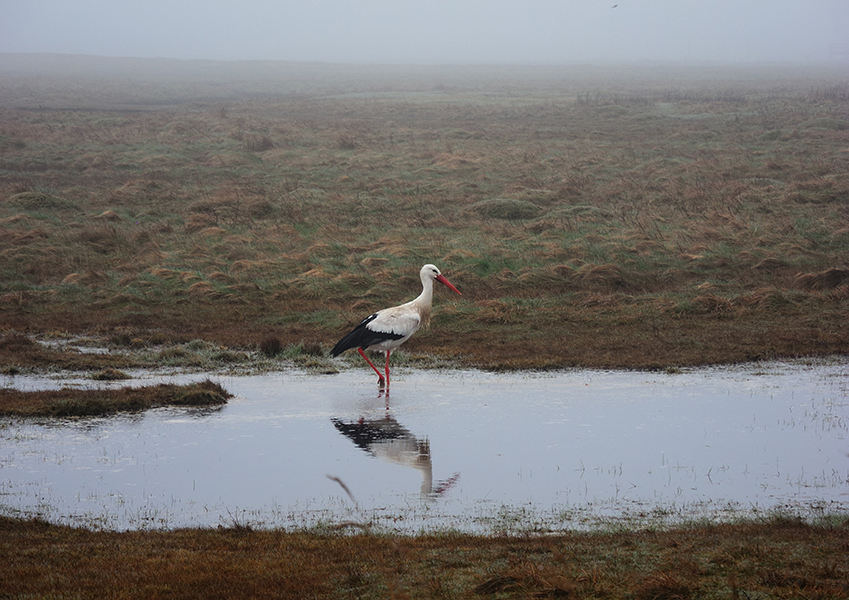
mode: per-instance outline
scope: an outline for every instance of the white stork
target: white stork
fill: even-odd
[[[430,263],[422,267],[420,274],[423,290],[416,299],[401,305],[380,310],[363,319],[354,329],[340,340],[331,351],[331,356],[335,357],[348,349],[356,347],[359,353],[379,376],[379,385],[389,385],[389,360],[391,351],[405,342],[422,326],[427,327],[430,321],[434,281],[438,281],[457,293],[461,294],[440,272],[438,268]],[[385,378],[363,351],[370,349],[386,351]]]

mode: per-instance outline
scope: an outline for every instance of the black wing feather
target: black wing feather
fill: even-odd
[[[376,332],[366,326],[377,317],[379,313],[374,313],[364,319],[349,333],[338,342],[331,351],[331,356],[335,357],[348,349],[358,347],[364,349],[384,341],[401,339],[405,335],[388,332]]]

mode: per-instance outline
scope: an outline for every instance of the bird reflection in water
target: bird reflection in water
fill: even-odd
[[[439,497],[445,494],[459,478],[459,473],[456,473],[446,480],[434,484],[429,439],[416,437],[393,417],[388,415],[378,419],[366,419],[362,418],[357,421],[347,422],[337,418],[331,419],[337,430],[353,441],[355,445],[375,457],[388,462],[414,468],[419,471],[422,477],[421,493],[423,497]]]

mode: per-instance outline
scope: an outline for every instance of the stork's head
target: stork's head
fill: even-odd
[[[424,285],[426,281],[430,281],[435,280],[445,285],[455,292],[459,295],[462,295],[441,273],[439,269],[434,264],[425,264],[420,271],[420,276]]]

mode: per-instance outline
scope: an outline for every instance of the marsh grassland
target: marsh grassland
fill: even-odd
[[[417,295],[419,266],[432,260],[463,292],[463,298],[438,297],[432,330],[418,334],[406,347],[407,352],[440,355],[485,368],[589,366],[654,368],[786,356],[844,353],[849,349],[849,171],[849,84],[840,68],[576,67],[448,68],[141,61],[5,55],[0,63],[0,312],[3,330],[99,335],[117,347],[186,343],[197,338],[236,348],[281,348],[304,342],[325,349],[367,312]]]
[[[772,67],[383,67],[104,59],[0,54],[0,367],[7,375],[34,368],[86,369],[97,372],[141,366],[228,364],[281,354],[326,367],[326,350],[368,311],[415,297],[422,263],[438,264],[464,296],[437,296],[432,328],[413,337],[399,358],[424,356],[489,369],[588,367],[663,368],[779,357],[845,354],[849,351],[849,87],[844,66]],[[223,531],[92,532],[27,521],[0,519],[0,597],[320,597],[849,598],[849,538],[845,517],[805,524],[779,514],[756,523],[693,526],[672,531],[614,531],[543,538],[507,539],[448,534],[401,538],[345,529],[296,533],[253,531],[237,523]],[[72,337],[107,346],[109,352],[80,352],[35,342]]]

